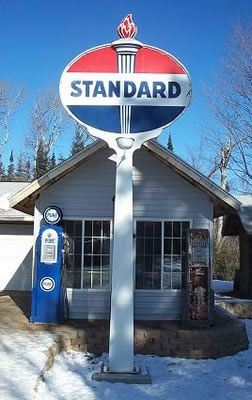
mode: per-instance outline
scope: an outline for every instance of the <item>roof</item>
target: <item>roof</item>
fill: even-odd
[[[12,208],[8,209],[8,198],[15,194],[29,185],[29,182],[0,182],[0,221],[12,222],[23,221],[21,222],[28,221],[33,221],[33,218],[29,215],[25,213]]]
[[[151,152],[154,156],[158,158],[185,179],[208,194],[214,203],[215,217],[231,213],[236,213],[240,208],[240,202],[234,197],[222,189],[172,152],[168,150],[153,140],[144,143],[143,148],[147,151]],[[101,150],[108,146],[104,141],[98,140],[86,148],[57,166],[46,174],[28,185],[9,199],[10,206],[32,215],[34,211],[34,204],[36,199],[42,191],[75,169],[91,157]]]

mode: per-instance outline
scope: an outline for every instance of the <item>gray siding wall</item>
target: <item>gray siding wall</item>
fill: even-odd
[[[212,230],[213,206],[208,195],[196,188],[151,154],[145,148],[136,152],[134,159],[133,179],[134,183],[134,219],[157,219],[190,220],[192,228],[204,228]],[[112,199],[114,195],[115,181],[115,163],[107,159],[113,153],[107,148],[88,160],[84,164],[42,193],[37,203],[38,213],[41,214],[48,205],[53,204],[57,205],[62,209],[65,218],[113,218],[113,204]],[[135,291],[135,319],[181,319],[182,297],[181,291]],[[105,319],[109,318],[110,292],[75,290],[69,289],[68,294],[70,318]]]

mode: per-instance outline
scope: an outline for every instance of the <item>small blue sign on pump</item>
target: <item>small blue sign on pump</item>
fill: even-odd
[[[62,285],[62,265],[63,257],[62,253],[63,247],[63,228],[55,225],[45,225],[40,228],[40,232],[37,240],[35,264],[34,275],[34,283],[32,291],[32,297],[31,322],[44,323],[60,323],[64,321],[64,297]]]

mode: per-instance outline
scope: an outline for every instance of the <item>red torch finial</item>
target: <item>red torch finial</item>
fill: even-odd
[[[121,22],[117,29],[118,34],[121,38],[126,39],[131,39],[135,37],[137,33],[137,28],[134,22],[133,21],[132,14],[128,14]]]

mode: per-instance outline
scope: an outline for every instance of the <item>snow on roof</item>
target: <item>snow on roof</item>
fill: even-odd
[[[8,222],[15,221],[32,221],[33,219],[31,216],[23,212],[8,207],[8,198],[15,194],[21,190],[28,185],[29,185],[30,182],[0,182],[0,221],[4,221]]]

